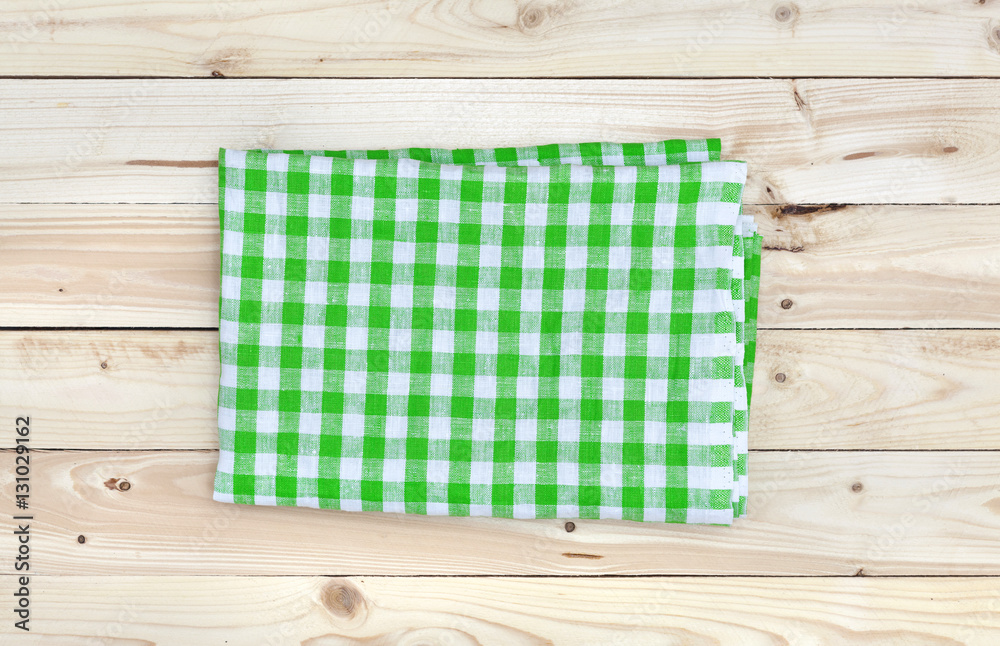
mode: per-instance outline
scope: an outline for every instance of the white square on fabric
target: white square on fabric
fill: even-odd
[[[474,397],[477,399],[491,399],[496,397],[497,379],[495,376],[487,374],[488,375],[476,375],[474,378]]]
[[[221,278],[221,297],[224,299],[237,300],[240,298],[241,280],[240,278],[232,276],[223,275]]]
[[[536,333],[521,333],[519,336],[519,347],[521,355],[528,356],[536,356],[540,354],[540,333]]]
[[[386,394],[390,396],[405,396],[409,394],[410,377],[410,373],[406,372],[389,372],[387,376],[387,381]]]
[[[365,415],[358,413],[349,413],[343,415],[341,436],[360,438],[364,436],[365,428]]]
[[[543,289],[525,289],[521,291],[520,311],[525,312],[542,312]]]
[[[289,155],[284,153],[275,152],[268,155],[266,161],[266,168],[268,172],[283,173],[287,173],[289,166]]]
[[[348,327],[345,331],[345,348],[348,350],[368,350],[368,329],[363,327]]]
[[[627,269],[631,268],[631,259],[632,251],[631,247],[616,246],[609,249],[608,265],[610,269]]]
[[[611,356],[620,357],[626,355],[626,335],[623,333],[609,333],[604,335],[604,354],[606,357]]]
[[[277,456],[273,453],[259,452],[254,454],[254,475],[263,476],[275,476],[277,469]]]
[[[311,304],[326,305],[328,301],[327,296],[328,283],[319,281],[306,281],[304,288],[304,303]]]
[[[535,484],[537,479],[536,476],[535,464],[532,462],[523,460],[514,463],[514,484]]]
[[[525,206],[525,226],[545,226],[547,220],[548,210],[548,205],[529,201]]]
[[[264,238],[263,257],[271,259],[284,259],[286,255],[286,237],[281,234],[265,234]]]
[[[480,331],[476,333],[475,344],[476,342],[475,351],[477,355],[492,355],[498,353],[499,335],[497,332],[488,331]]]
[[[363,238],[361,239],[352,239],[350,245],[350,261],[353,263],[368,263],[372,261],[372,240]]]
[[[260,367],[258,370],[258,388],[261,390],[280,390],[280,369],[272,367]]]
[[[472,421],[472,440],[482,442],[491,442],[494,438],[496,429],[494,420],[487,418],[474,418]]]
[[[483,225],[502,225],[504,222],[504,208],[502,203],[483,201],[481,208],[481,219]]]
[[[370,306],[370,285],[367,283],[352,283],[348,285],[347,306],[364,307]]]
[[[539,377],[535,376],[518,376],[516,379],[516,395],[518,399],[537,399],[539,390]]]
[[[383,462],[383,472],[382,477],[383,481],[397,483],[405,481],[405,475],[406,459],[385,459]]]
[[[390,303],[391,307],[404,309],[413,307],[413,289],[412,285],[406,284],[393,284],[390,288]]]
[[[219,428],[225,430],[235,430],[236,426],[235,422],[236,412],[234,409],[220,406],[218,412],[218,420]]]
[[[451,436],[451,422],[450,418],[432,416],[428,418],[428,439],[433,440],[448,440]]]
[[[501,267],[502,248],[498,245],[482,245],[480,248],[480,252],[479,263],[480,267]]]
[[[222,240],[223,247],[222,251],[224,255],[233,256],[242,256],[244,237],[242,232],[238,231],[225,231]],[[230,278],[237,278],[230,276],[223,276],[223,279]]]
[[[343,389],[345,394],[364,394],[367,389],[367,373],[359,371],[346,371],[344,375],[344,384]]]
[[[588,267],[587,260],[587,248],[578,246],[571,246],[566,247],[565,258],[565,269],[585,269]]]
[[[385,435],[386,439],[405,439],[407,435],[408,418],[401,416],[390,416],[386,416],[386,428]]]
[[[222,387],[229,388],[237,388],[237,370],[235,365],[226,363],[221,365],[220,376],[220,383]]]
[[[537,435],[538,423],[537,419],[525,418],[515,420],[515,440],[519,442],[532,443],[537,441]],[[532,467],[533,471],[533,463],[528,462]]]
[[[301,434],[308,435],[320,435],[322,431],[322,414],[311,412],[300,412],[299,417],[298,430]]]
[[[331,195],[327,194],[311,193],[307,199],[307,212],[309,218],[321,220],[330,218],[332,211],[332,200]]]
[[[300,371],[300,387],[302,391],[319,392],[323,391],[323,377],[324,371],[320,369],[305,368]]]
[[[492,484],[493,472],[493,462],[472,461],[471,465],[470,480],[470,484],[477,485],[487,485]]]
[[[607,290],[607,296],[606,311],[610,312],[622,313],[630,311],[628,306],[630,293],[628,290]]]
[[[396,241],[393,243],[392,258],[393,263],[397,265],[408,265],[415,263],[416,251],[416,242]],[[392,287],[400,286],[394,283]]]
[[[557,470],[557,479],[556,484],[560,486],[579,486],[579,465],[575,463],[568,463],[560,462],[556,464]]]
[[[360,159],[355,159],[354,161],[353,174],[358,177],[375,177],[377,170],[377,164],[376,160]]]
[[[582,394],[582,378],[577,375],[570,375],[564,374],[559,376],[558,381],[560,398],[566,400],[574,400],[580,398]]]
[[[586,308],[586,289],[568,289],[563,292],[563,297],[562,312],[584,312]]]
[[[437,502],[431,501],[426,504],[426,513],[430,516],[445,516],[449,514],[450,509],[448,504],[443,502]]]
[[[224,162],[226,167],[230,169],[246,169],[246,159],[247,151],[243,150],[225,149],[224,156]]]
[[[622,444],[624,440],[624,422],[620,420],[604,419],[601,424],[601,439],[602,443]]]
[[[581,441],[581,425],[579,419],[566,418],[562,418],[557,421],[557,437],[559,442],[564,443],[574,443]]]
[[[412,336],[412,332],[410,328],[391,328],[389,331],[389,350],[395,352],[407,352],[411,350]]]
[[[430,381],[430,393],[432,397],[450,397],[453,391],[452,384],[452,375],[449,373],[432,373]]]
[[[437,246],[437,255],[436,259],[438,266],[454,267],[458,265],[458,245],[450,242],[439,242]]]
[[[449,483],[450,462],[443,460],[427,460],[427,481],[433,483]]]
[[[499,312],[500,292],[499,288],[495,288],[479,287],[477,291],[477,309],[484,312]]]
[[[332,171],[333,159],[322,155],[314,155],[309,158],[310,165],[309,172],[312,175],[328,176],[332,175]]]
[[[282,324],[270,323],[259,325],[259,344],[263,346],[278,347],[282,345]]]
[[[235,453],[232,451],[220,449],[219,454],[218,471],[224,474],[233,475],[235,470]],[[219,495],[217,491],[214,495]],[[225,429],[229,431],[234,429]]]
[[[350,481],[358,481],[362,479],[362,458],[342,456],[340,460],[340,476],[341,480]]]
[[[318,477],[319,469],[318,470],[319,455],[298,454],[297,459],[297,471],[296,476],[299,478],[314,478]]]
[[[434,289],[433,302],[435,308],[449,310],[454,310],[456,306],[457,292],[455,286],[441,285],[437,285]]]
[[[317,325],[303,325],[302,332],[302,345],[306,348],[325,348],[325,327]]]
[[[261,299],[263,302],[276,303],[281,303],[284,299],[284,281],[279,280],[263,279],[261,282]]]
[[[287,216],[287,193],[281,192],[267,191],[265,194],[265,213],[269,216],[283,217]]]
[[[455,349],[454,342],[455,334],[454,330],[442,330],[436,329],[432,331],[432,349],[434,353],[454,353]]]
[[[258,410],[256,417],[256,432],[259,434],[272,434],[277,432],[278,428],[278,415],[277,411],[267,410]]]
[[[395,202],[396,206],[395,211],[395,218],[397,222],[410,222],[417,221],[419,213],[419,204],[417,198],[398,198]]]
[[[367,221],[375,220],[375,198],[366,196],[354,195],[351,198],[351,220]]]
[[[318,236],[307,236],[307,260],[316,261],[325,261],[329,260],[329,238]]]
[[[418,161],[410,159],[399,159],[397,163],[397,177],[404,178],[415,179],[419,177],[419,172],[422,164]]]
[[[439,199],[438,214],[438,221],[446,223],[458,223],[460,220],[460,202],[457,200]]]

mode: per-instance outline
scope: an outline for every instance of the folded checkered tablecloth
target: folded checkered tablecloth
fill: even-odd
[[[220,322],[219,461],[213,498],[227,502],[434,514],[542,518],[598,518],[724,524],[745,513],[747,415],[753,364],[760,239],[740,207],[746,164],[720,161],[718,139],[634,144],[585,144],[479,150],[406,149],[393,151],[220,151],[220,212],[222,243]]]

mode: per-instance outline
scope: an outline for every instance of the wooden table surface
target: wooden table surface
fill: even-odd
[[[1000,640],[1000,50],[1000,1],[698,0],[438,0],[300,0],[4,0],[0,13],[0,408],[3,457],[0,469],[0,644],[311,644],[999,644]],[[760,307],[760,338],[751,425],[749,518],[729,528],[604,522],[441,518],[227,505],[210,500],[216,455],[218,242],[216,153],[219,146],[285,148],[476,147],[598,140],[633,141],[721,136],[724,157],[750,163],[746,202],[765,236]],[[16,420],[30,416],[30,508],[16,510]],[[30,633],[16,628],[14,608],[23,575],[30,575]],[[18,570],[19,524],[30,523],[29,571]]]

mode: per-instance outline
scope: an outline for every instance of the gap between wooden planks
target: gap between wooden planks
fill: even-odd
[[[93,577],[33,577],[33,634],[19,637],[18,644],[75,645],[84,637],[118,642],[248,645],[287,643],[313,646],[359,644],[502,644],[513,646],[548,644],[625,644],[634,645],[819,643],[868,644],[958,643],[991,646],[1000,641],[1000,621],[995,610],[1000,599],[995,580],[980,578],[670,578],[405,578],[113,576]],[[0,577],[0,593],[10,599],[17,588],[12,575]],[[0,634],[15,634],[10,622],[2,622]]]
[[[1000,575],[1000,451],[751,453],[749,519],[729,527],[576,520],[574,531],[568,533],[562,520],[519,520],[332,511],[292,507],[247,506],[213,502],[211,493],[217,458],[216,451],[35,451],[32,462],[32,572],[36,574],[187,574],[484,575],[488,574],[619,575],[955,575]],[[15,521],[0,515],[0,553],[16,553]],[[13,499],[13,474],[0,473],[0,493]],[[14,574],[12,562],[1,566],[3,574]]]
[[[1000,449],[1000,393],[995,386],[996,367],[1000,361],[1000,331],[926,330],[826,330],[804,331],[764,330],[760,334],[751,423],[751,449],[759,450],[919,449],[923,450]],[[0,382],[7,384],[0,406],[0,419],[10,419],[30,413],[32,419],[32,445],[37,449],[217,449],[218,336],[216,331],[0,331]]]
[[[645,141],[683,137],[721,137],[724,158],[748,161],[750,174],[743,202],[769,204],[888,203],[1000,203],[1000,150],[992,144],[1000,137],[1000,79],[804,79],[555,80],[527,79],[243,79],[0,80],[0,136],[7,152],[0,161],[0,194],[4,203],[60,202],[216,203],[218,193],[216,163],[218,148],[378,148],[416,146],[481,147],[588,141]]]
[[[38,2],[29,0],[5,0],[2,36],[7,52],[0,60],[1,75],[164,76],[700,76],[962,76],[1000,75],[1000,9],[992,2],[934,3],[930,5],[881,0],[860,4],[846,0],[747,0],[742,2],[629,0],[622,2],[543,0],[531,2],[473,2],[454,0],[425,3],[399,0],[340,3],[308,0],[289,5],[279,0],[251,2],[166,2],[144,5],[140,11],[128,0]]]
[[[865,327],[1000,328],[1000,206],[861,205],[777,206],[747,206],[765,235],[759,322],[765,328]],[[219,254],[218,212],[215,205],[21,205],[0,205],[5,234],[0,240],[0,273],[9,279],[0,283],[0,326],[126,327],[137,326],[210,328],[218,326]],[[787,299],[793,304],[788,310],[780,305]]]

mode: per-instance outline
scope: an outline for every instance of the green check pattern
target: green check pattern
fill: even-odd
[[[531,518],[615,518],[646,521],[726,524],[745,513],[747,419],[753,366],[760,243],[754,224],[739,210],[746,164],[720,161],[719,140],[633,144],[581,144],[483,150],[406,149],[393,151],[220,151],[220,217],[222,237],[220,324],[219,458],[214,499],[245,504],[294,505],[347,510]]]

